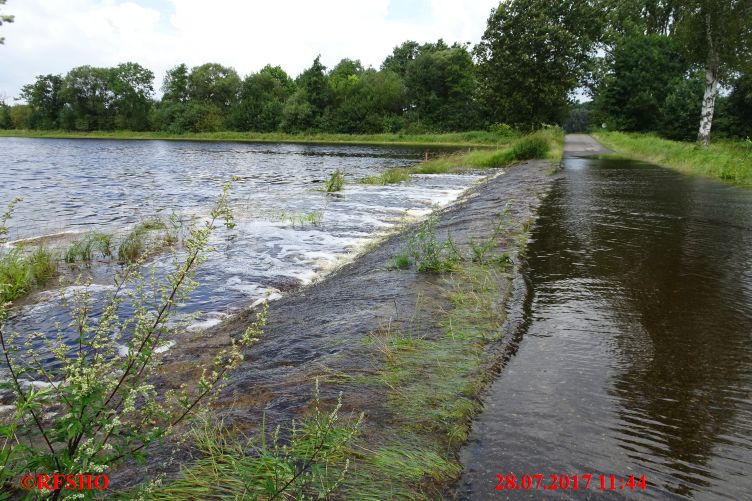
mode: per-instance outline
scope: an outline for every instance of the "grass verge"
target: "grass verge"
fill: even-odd
[[[739,141],[716,141],[706,148],[694,143],[666,140],[647,134],[612,132],[595,132],[593,136],[605,146],[614,151],[620,156],[664,166],[688,174],[695,174],[720,179],[739,185],[752,186],[752,144],[749,140]]]
[[[522,136],[510,141],[503,148],[477,150],[440,156],[411,167],[401,167],[389,169],[377,176],[369,176],[358,181],[363,184],[381,185],[394,184],[409,180],[412,174],[432,174],[461,173],[470,171],[474,169],[483,169],[504,167],[522,161],[534,159],[546,159],[555,163],[559,162],[562,156],[564,135],[560,128],[541,129],[529,135]]]
[[[228,141],[251,142],[343,144],[363,144],[386,145],[395,144],[411,146],[485,146],[503,144],[520,134],[512,130],[499,133],[487,131],[473,131],[449,133],[423,134],[392,133],[372,134],[301,133],[297,134],[276,133],[236,132],[227,131],[223,132],[174,134],[165,132],[104,131],[83,132],[61,131],[19,130],[0,130],[1,137],[61,138],[80,139],[159,140],[194,141]]]

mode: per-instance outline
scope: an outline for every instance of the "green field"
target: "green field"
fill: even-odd
[[[716,140],[707,148],[694,143],[665,140],[653,135],[632,133],[610,132],[599,132],[592,134],[595,138],[618,155],[667,167],[684,173],[716,178],[739,185],[752,186],[752,142],[745,140],[736,141]]]

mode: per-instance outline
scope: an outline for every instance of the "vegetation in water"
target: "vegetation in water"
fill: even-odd
[[[695,174],[722,179],[734,183],[748,186],[752,185],[752,144],[749,140],[733,141],[716,141],[708,147],[700,147],[695,144],[662,139],[653,135],[632,133],[606,132],[595,133],[596,138],[619,155],[668,167],[689,174]]]
[[[64,257],[65,261],[69,263],[82,262],[91,262],[97,253],[102,258],[108,258],[112,257],[113,234],[101,232],[91,232],[80,239],[72,243],[66,251]]]
[[[33,288],[43,286],[58,273],[54,255],[44,247],[38,247],[30,252],[18,247],[5,247],[6,238],[9,232],[8,223],[16,205],[22,199],[16,198],[9,203],[7,209],[0,217],[0,323],[3,319],[6,305],[31,291]]]
[[[338,169],[332,173],[328,179],[325,184],[324,191],[328,193],[332,193],[341,191],[343,189],[345,182],[344,172]]]
[[[166,222],[158,218],[150,218],[139,223],[134,227],[122,238],[118,246],[117,255],[118,260],[123,263],[127,263],[136,262],[139,258],[160,247],[172,245],[177,241],[176,228],[171,231],[168,227]],[[235,225],[230,215],[227,224],[231,227]],[[154,236],[154,232],[163,231],[160,235]]]

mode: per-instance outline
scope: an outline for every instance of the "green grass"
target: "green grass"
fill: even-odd
[[[326,182],[324,190],[328,193],[340,192],[343,188],[345,183],[344,172],[338,169],[331,174],[329,178]]]
[[[479,149],[463,153],[455,153],[441,156],[423,162],[411,167],[401,167],[389,169],[382,174],[361,179],[359,183],[377,185],[395,184],[409,180],[412,174],[431,174],[462,173],[477,169],[500,168],[522,161],[534,159],[544,159],[557,163],[562,159],[564,133],[559,129],[553,128],[536,131],[531,134],[519,137],[508,142],[504,147],[495,149]]]
[[[412,262],[409,255],[404,253],[396,255],[393,259],[393,268],[398,269],[407,269],[411,266]]]
[[[447,133],[410,134],[404,133],[359,134],[309,133],[292,134],[280,133],[231,132],[197,133],[175,134],[164,132],[104,131],[85,132],[22,130],[0,130],[0,136],[13,137],[105,139],[138,140],[216,141],[263,142],[286,143],[359,144],[387,145],[394,144],[413,146],[445,146],[449,147],[464,146],[483,146],[503,144],[520,134],[515,131],[474,131]]]
[[[358,181],[362,184],[379,185],[396,184],[410,180],[410,172],[405,168],[392,168],[377,176],[369,176]]]
[[[667,167],[684,173],[716,178],[739,185],[752,186],[752,144],[749,140],[739,141],[715,141],[707,148],[694,143],[665,140],[653,135],[645,134],[613,132],[597,132],[593,134],[601,143],[621,156]]]
[[[500,338],[501,326],[505,318],[504,305],[509,293],[506,276],[508,264],[497,262],[483,265],[465,260],[453,273],[443,276],[444,298],[450,300],[451,308],[435,315],[441,328],[441,334],[432,338],[422,337],[420,327],[411,334],[387,327],[370,334],[364,343],[382,358],[377,373],[360,377],[361,384],[379,387],[386,395],[389,421],[377,423],[377,430],[359,440],[356,449],[359,453],[342,484],[341,491],[343,499],[440,499],[445,485],[458,479],[462,469],[457,457],[458,448],[467,440],[473,416],[480,410],[479,394],[491,378],[487,368],[487,344]]]
[[[121,499],[145,498],[151,500],[175,501],[201,499],[328,499],[330,493],[338,488],[349,468],[348,447],[358,433],[362,417],[342,419],[339,413],[341,401],[329,412],[323,412],[317,392],[312,414],[293,423],[286,429],[277,428],[271,432],[264,429],[251,438],[244,438],[221,423],[205,417],[190,432],[189,439],[203,457],[183,468],[179,478],[154,489],[143,486],[125,494]]]
[[[122,238],[118,246],[117,253],[118,262],[129,263],[134,262],[161,247],[173,245],[177,242],[177,238],[176,234],[170,232],[166,222],[157,217],[153,217],[140,222],[128,233]],[[164,230],[159,238],[151,237],[151,233]]]
[[[65,261],[69,263],[82,262],[87,263],[92,261],[97,253],[103,258],[107,258],[112,257],[112,234],[101,232],[91,232],[80,239],[74,242],[69,246],[64,255]]]
[[[407,246],[407,254],[411,261],[415,263],[418,272],[426,272],[441,273],[453,271],[462,258],[450,235],[445,239],[441,240],[437,238],[435,226],[436,222],[436,216],[432,215],[417,228],[409,240]],[[399,259],[399,255],[394,259]]]
[[[32,291],[36,287],[43,286],[57,274],[57,267],[52,253],[43,247],[38,247],[30,253],[25,253],[21,248],[14,248],[0,255],[0,303],[5,303],[13,301]]]

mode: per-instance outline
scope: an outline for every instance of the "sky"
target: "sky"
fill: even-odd
[[[8,0],[0,12],[15,15],[15,23],[0,26],[0,36],[5,36],[5,45],[0,46],[0,97],[10,102],[19,95],[20,88],[42,74],[64,74],[73,67],[84,65],[111,66],[130,61],[139,63],[155,72],[155,88],[160,87],[166,70],[182,62],[192,66],[213,62],[234,67],[241,76],[257,71],[267,64],[280,65],[294,77],[310,65],[319,53],[322,63],[330,68],[343,58],[360,59],[364,66],[377,68],[394,47],[406,40],[415,40],[422,43],[443,38],[446,42],[477,43],[482,36],[488,16],[499,0],[163,0]]]

